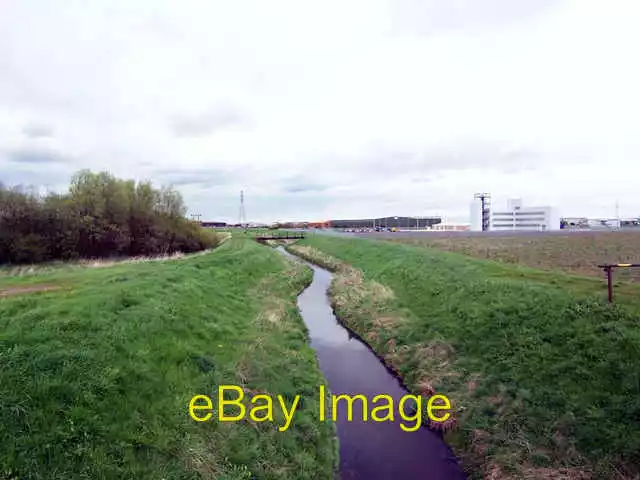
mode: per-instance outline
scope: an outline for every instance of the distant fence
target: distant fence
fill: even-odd
[[[255,239],[259,242],[263,242],[267,240],[291,240],[304,239],[306,236],[304,232],[290,232],[286,231],[284,232],[275,232],[263,233],[255,236]]]
[[[597,266],[603,269],[607,277],[608,291],[608,299],[609,303],[613,303],[613,269],[618,268],[629,268],[640,267],[640,264],[622,263],[616,264],[602,264]]]

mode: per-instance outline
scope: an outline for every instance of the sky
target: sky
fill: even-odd
[[[171,184],[182,193],[190,211],[205,220],[239,221],[240,190],[244,190],[247,221],[261,222],[353,218],[394,215],[443,215],[448,223],[469,222],[469,206],[475,192],[491,192],[494,206],[521,197],[526,205],[555,205],[564,216],[616,216],[639,217],[640,125],[639,1],[635,0],[310,0],[179,0],[65,0],[0,0],[0,181],[6,185],[33,185],[41,191],[65,191],[72,173],[84,168],[161,185]]]

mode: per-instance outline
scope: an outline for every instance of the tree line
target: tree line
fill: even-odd
[[[219,242],[217,236],[185,218],[186,210],[182,196],[171,187],[156,188],[149,182],[140,182],[118,179],[107,172],[94,173],[83,169],[72,177],[68,191],[62,194],[53,193],[43,196],[15,187],[11,188],[0,185],[0,263],[31,263],[55,260],[66,260],[120,256],[156,255],[180,252],[189,253],[213,247]]]

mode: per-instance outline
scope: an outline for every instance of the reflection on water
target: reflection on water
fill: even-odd
[[[308,328],[312,346],[316,352],[320,366],[333,395],[364,395],[368,398],[370,414],[372,400],[376,395],[385,394],[392,398],[395,406],[395,421],[382,422],[362,421],[362,403],[358,401],[353,402],[353,421],[346,421],[346,403],[340,401],[337,414],[337,429],[340,447],[340,474],[342,479],[359,479],[376,480],[391,479],[454,480],[467,478],[462,472],[454,455],[438,434],[423,427],[413,432],[406,432],[401,429],[400,424],[411,427],[417,422],[399,419],[397,411],[400,399],[408,394],[369,348],[340,325],[334,315],[327,294],[333,276],[327,270],[308,264],[314,271],[313,283],[298,297],[298,308]],[[296,258],[280,247],[279,251],[290,257]]]

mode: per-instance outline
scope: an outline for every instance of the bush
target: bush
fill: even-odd
[[[68,193],[62,195],[52,194],[43,198],[16,188],[8,189],[0,185],[0,263],[30,263],[57,260],[119,256],[158,255],[178,252],[191,253],[216,246],[218,242],[216,235],[203,229],[198,225],[184,218],[186,211],[181,194],[169,187],[154,188],[149,182],[138,182],[118,179],[106,172],[96,173],[84,170],[73,176]]]

